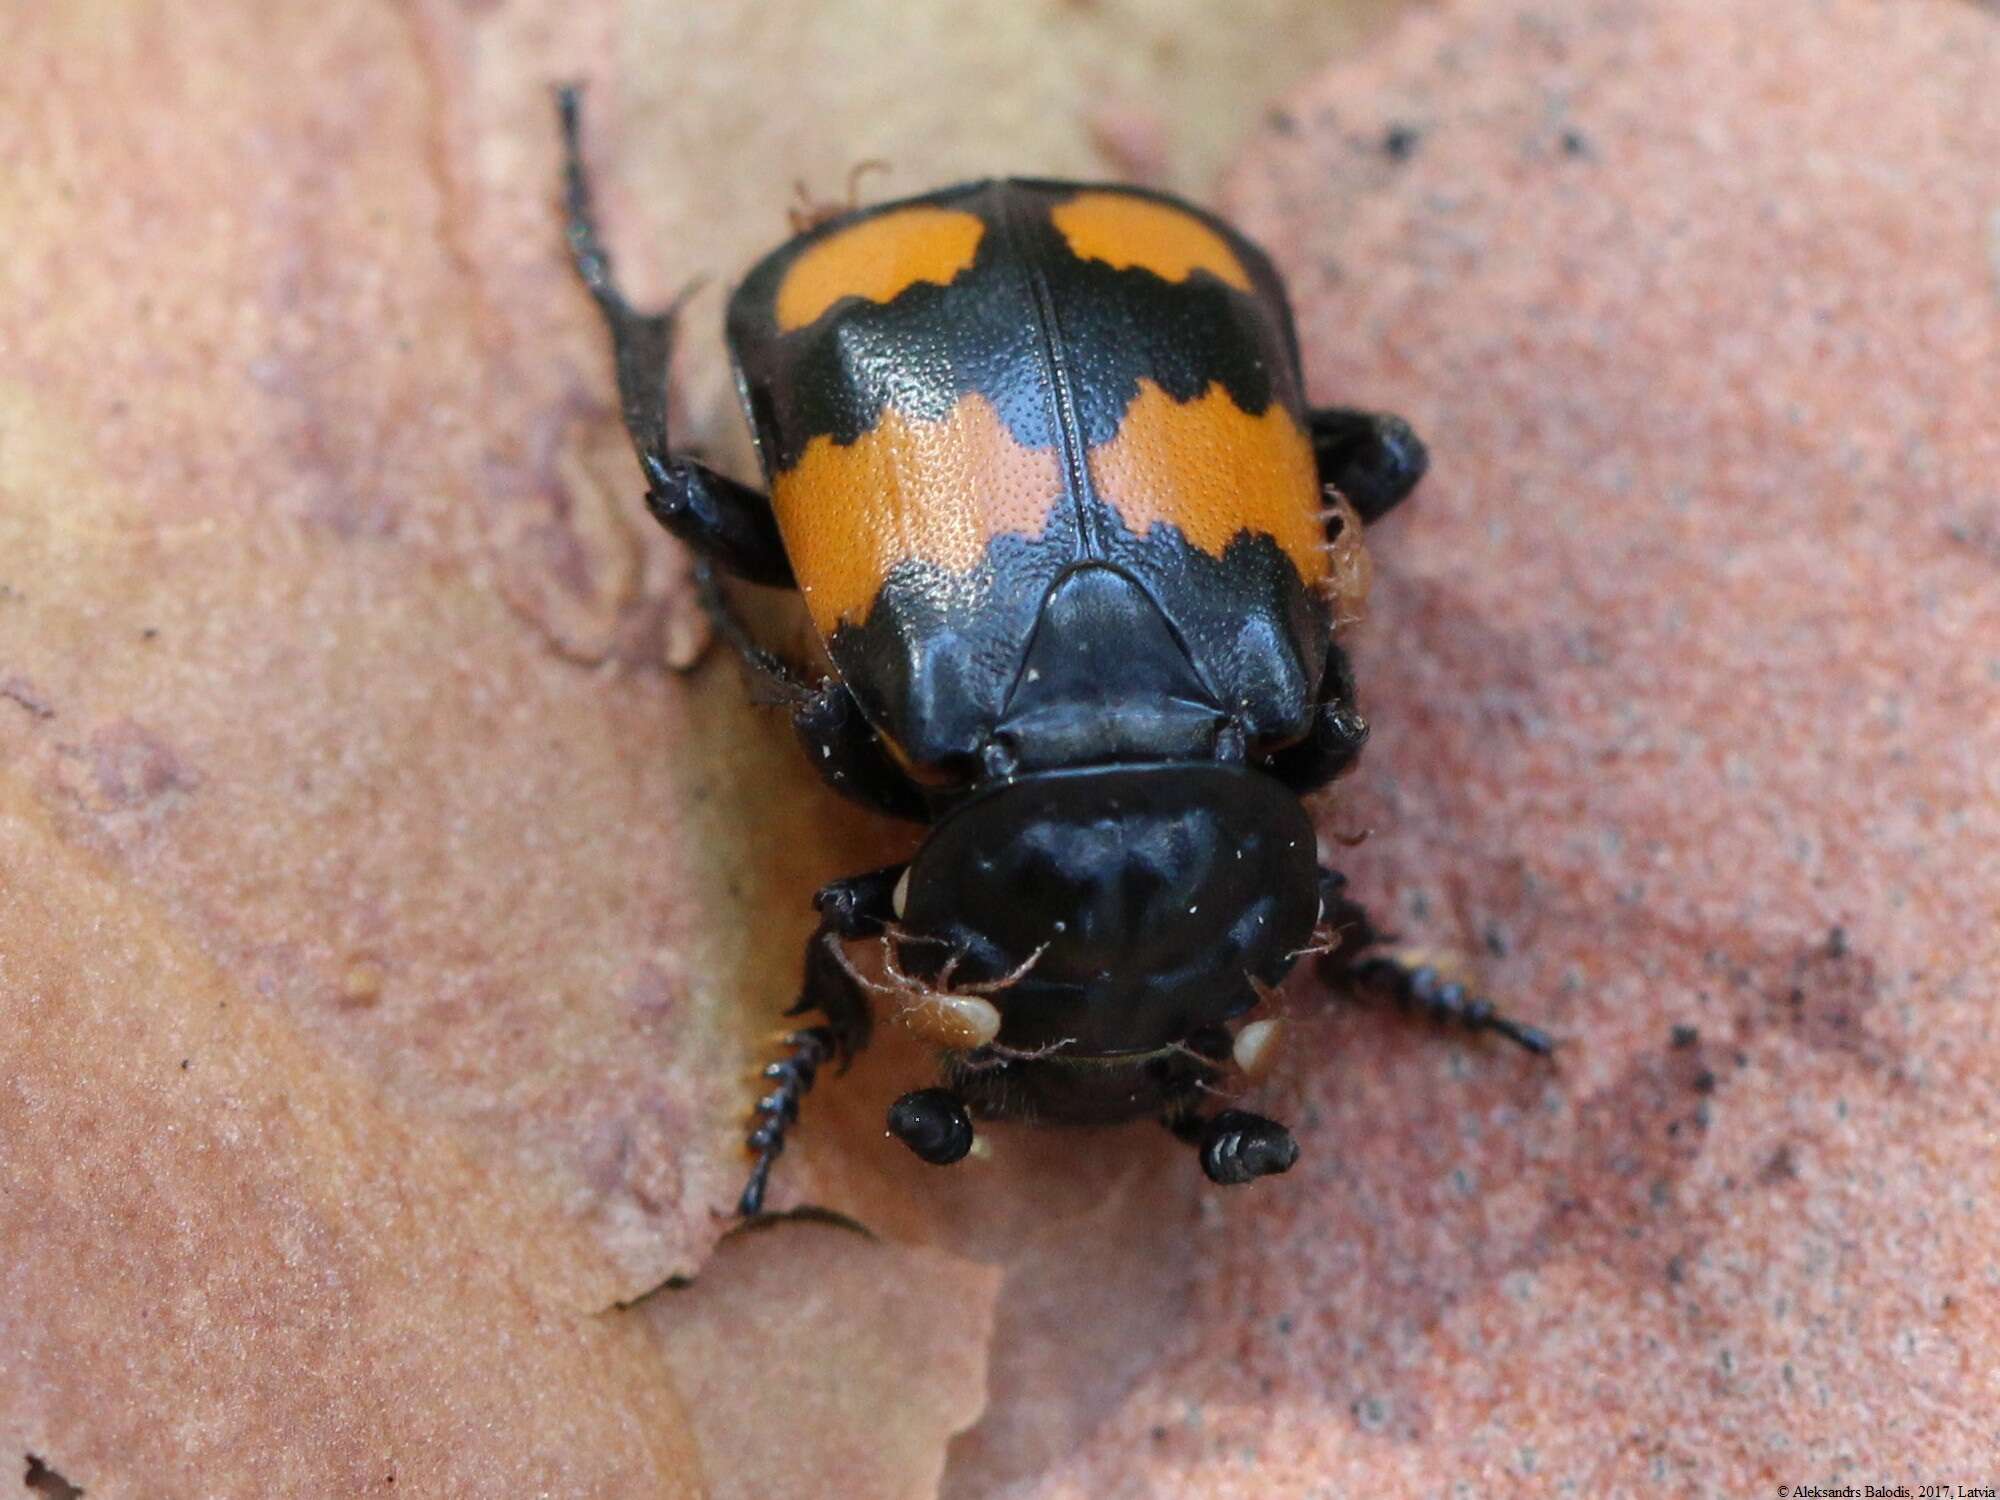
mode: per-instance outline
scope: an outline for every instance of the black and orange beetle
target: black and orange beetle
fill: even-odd
[[[766,1069],[741,1212],[760,1210],[770,1169],[818,1068],[866,1044],[872,990],[893,994],[943,1052],[942,1082],[895,1100],[887,1127],[925,1161],[946,1165],[968,1153],[975,1117],[1097,1124],[1151,1115],[1196,1146],[1206,1176],[1226,1185],[1289,1169],[1298,1146],[1280,1123],[1204,1102],[1270,1033],[1243,1018],[1304,953],[1319,949],[1329,979],[1547,1052],[1549,1040],[1437,975],[1367,951],[1381,939],[1336,872],[1321,866],[1302,797],[1351,767],[1368,733],[1334,628],[1358,609],[1368,567],[1360,530],[1407,495],[1425,471],[1425,449],[1398,417],[1307,406],[1287,297],[1267,257],[1218,218],[1156,191],[1029,179],[987,180],[841,214],[807,228],[755,265],[728,302],[727,335],[770,489],[769,498],[672,451],[665,426],[674,313],[639,314],[620,295],[592,217],[573,90],[562,93],[569,231],[576,267],[610,324],[622,406],[660,523],[695,550],[720,631],[788,702],[811,763],[843,794],[929,829],[910,862],[837,881],[821,891],[796,1009],[825,1018],[788,1037],[789,1056]],[[836,672],[817,682],[756,646],[729,613],[711,570],[801,593]],[[880,941],[885,978],[864,980],[843,945]]]

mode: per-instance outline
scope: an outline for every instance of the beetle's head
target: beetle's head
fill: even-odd
[[[1001,1013],[1000,1043],[1023,1050],[1057,1046],[1077,1057],[1158,1050],[1251,1008],[1259,985],[1277,983],[1309,940],[1318,912],[1315,839],[1298,797],[1266,774],[1229,764],[1110,765],[1020,776],[981,789],[938,822],[911,866],[899,913],[904,967],[921,978],[935,977],[953,959],[952,985],[1020,975],[988,997]]]

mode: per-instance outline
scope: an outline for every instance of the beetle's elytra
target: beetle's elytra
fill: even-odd
[[[942,1079],[893,1102],[888,1128],[927,1162],[963,1158],[979,1117],[1098,1123],[1151,1115],[1194,1145],[1211,1180],[1235,1184],[1290,1168],[1298,1146],[1278,1122],[1205,1102],[1267,1049],[1271,1026],[1241,1020],[1305,952],[1320,950],[1328,978],[1547,1051],[1547,1039],[1435,975],[1368,952],[1378,934],[1319,857],[1301,798],[1352,765],[1368,733],[1334,629],[1357,611],[1367,576],[1360,529],[1403,499],[1424,473],[1425,449],[1398,417],[1306,405],[1288,299],[1267,257],[1222,221],[1170,196],[1134,188],[1019,179],[976,182],[836,216],[797,235],[754,266],[728,302],[727,333],[769,497],[673,452],[665,427],[673,313],[639,314],[620,295],[591,217],[573,90],[562,93],[571,250],[612,331],[621,401],[657,519],[696,551],[719,630],[787,701],[812,764],[845,795],[928,828],[912,860],[825,887],[795,1014],[818,1013],[772,1066],[749,1141],[756,1159],[739,1208],[752,1214],[817,1068],[866,1044],[873,990],[941,1048]],[[800,591],[836,671],[817,682],[749,642],[708,570]],[[884,979],[862,981],[843,945],[879,942]]]

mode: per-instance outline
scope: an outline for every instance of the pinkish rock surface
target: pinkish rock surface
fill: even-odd
[[[692,11],[531,4],[38,11],[0,24],[0,227],[0,1297],[0,1466],[40,1455],[93,1496],[432,1494],[925,1493],[962,1497],[1765,1492],[1788,1482],[1993,1482],[2000,1386],[1992,1012],[2000,968],[2000,19],[1952,0],[1548,0],[1425,10],[1274,109],[1224,196],[1291,276],[1315,392],[1404,410],[1434,445],[1433,478],[1377,535],[1376,593],[1359,654],[1376,741],[1321,823],[1373,835],[1345,860],[1363,894],[1568,1042],[1554,1069],[1289,988],[1290,1045],[1257,1103],[1296,1122],[1307,1154],[1284,1181],[1214,1195],[1159,1132],[992,1133],[983,1157],[938,1174],[882,1141],[881,1106],[924,1062],[894,1036],[819,1094],[780,1191],[852,1214],[889,1242],[793,1223],[713,1249],[736,1180],[742,1089],[793,977],[811,887],[901,846],[823,793],[725,666],[669,676],[691,646],[680,558],[637,511],[599,333],[558,255],[545,82],[622,63],[593,139],[643,283],[731,269],[777,229],[802,142],[876,155],[870,89],[959,123],[899,154],[898,191],[1006,138],[1031,170],[1084,171],[1097,118],[1055,119],[1022,74],[987,114],[969,51],[919,81],[896,49],[743,136],[744,82],[805,44],[739,7],[700,12],[719,49],[691,91],[654,65],[687,49]],[[1063,97],[1087,98],[1116,21],[1065,6]],[[726,449],[712,326],[687,349],[692,435]],[[1175,71],[1165,43],[1112,69],[1108,107],[1151,101]],[[688,142],[730,143],[732,171],[687,178]],[[672,1270],[698,1280],[625,1307]]]
[[[1415,503],[1376,533],[1377,588],[1358,667],[1377,736],[1326,824],[1374,830],[1348,868],[1411,940],[1468,954],[1485,986],[1569,1039],[1554,1070],[1363,1015],[1311,1018],[1263,1103],[1300,1123],[1304,1159],[1278,1190],[1219,1197],[1189,1226],[1197,1287],[1177,1337],[1073,1455],[1014,1492],[1039,1496],[1606,1493],[1774,1494],[1781,1483],[1996,1482],[2000,1341],[1994,1008],[2000,976],[2000,338],[2000,20],[1963,4],[1636,3],[1460,6],[1414,15],[1391,38],[1287,100],[1230,181],[1224,203],[1289,274],[1314,391],[1405,411],[1432,443],[1437,466]]]

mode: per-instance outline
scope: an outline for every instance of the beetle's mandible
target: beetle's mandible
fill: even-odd
[[[1379,933],[1319,856],[1302,798],[1352,766],[1368,734],[1335,629],[1357,613],[1368,575],[1361,529],[1404,499],[1425,472],[1425,448],[1396,416],[1307,405],[1287,295],[1267,257],[1220,219],[1157,191],[1030,179],[987,180],[841,214],[805,229],[755,265],[728,302],[727,337],[770,491],[767,497],[673,451],[665,423],[674,312],[639,313],[622,298],[595,225],[578,141],[578,96],[562,90],[569,246],[613,336],[620,399],[658,521],[693,549],[717,627],[787,702],[811,763],[844,795],[927,828],[910,862],[837,881],[821,890],[795,1014],[813,1016],[765,1071],[741,1212],[760,1211],[770,1171],[818,1070],[866,1044],[876,995],[940,1047],[942,1078],[889,1106],[888,1129],[926,1162],[959,1161],[982,1117],[1093,1124],[1151,1116],[1192,1144],[1209,1179],[1231,1185],[1289,1169],[1299,1147],[1279,1122],[1206,1102],[1267,1052],[1272,1025],[1243,1019],[1304,953],[1318,951],[1327,979],[1546,1053],[1550,1041],[1435,973],[1378,953]],[[801,593],[836,671],[820,682],[758,647],[729,613],[714,572]],[[846,947],[879,943],[881,978],[863,976]]]

